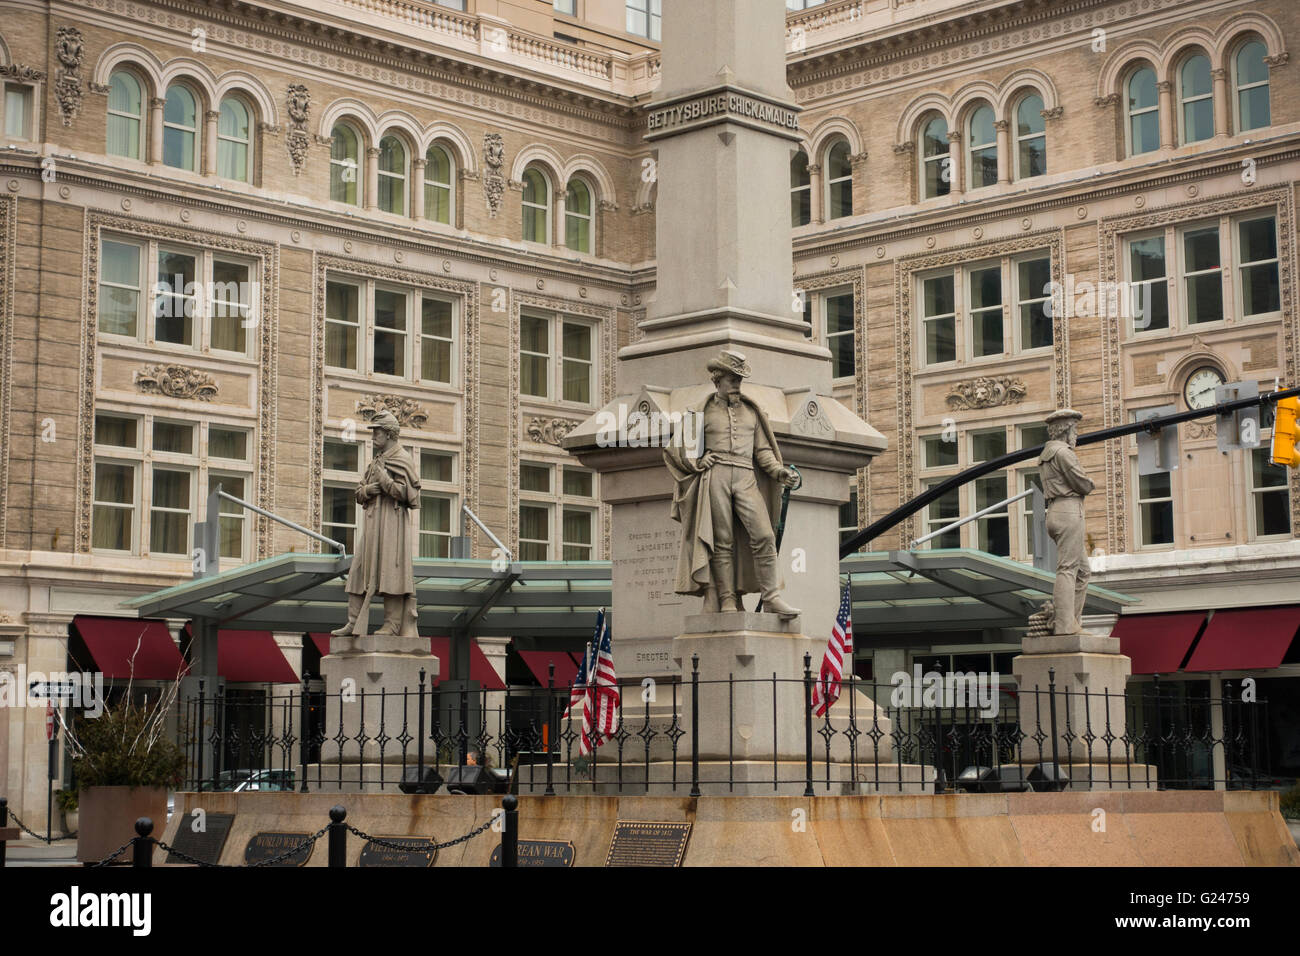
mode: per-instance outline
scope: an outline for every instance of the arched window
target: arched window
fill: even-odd
[[[535,167],[530,167],[524,171],[522,198],[523,240],[548,245],[550,232],[549,219],[550,203],[549,184],[543,173]]]
[[[949,194],[951,185],[951,164],[949,158],[948,127],[945,119],[939,115],[934,115],[923,124],[921,148],[921,169],[922,199],[932,198]]]
[[[1127,82],[1128,154],[1132,156],[1158,149],[1160,144],[1158,95],[1155,71],[1147,65],[1135,70]]]
[[[1214,134],[1213,97],[1210,62],[1207,56],[1198,53],[1188,57],[1182,64],[1179,73],[1180,127],[1181,143],[1188,144],[1212,138]]]
[[[186,170],[194,170],[197,151],[197,108],[195,96],[182,84],[174,84],[167,89],[164,108],[163,165]]]
[[[1270,126],[1269,79],[1269,69],[1265,60],[1266,50],[1264,44],[1257,40],[1252,40],[1240,46],[1233,60],[1234,75],[1233,80],[1236,92],[1237,123],[1236,130],[1241,132]]]
[[[141,84],[133,74],[126,70],[117,70],[111,74],[107,113],[107,135],[106,150],[108,154],[139,160],[142,152],[143,111],[143,97]]]
[[[969,189],[995,185],[998,178],[997,144],[993,108],[985,104],[980,106],[971,114],[967,130],[969,157]]]
[[[1045,124],[1042,99],[1037,94],[1028,94],[1021,99],[1016,110],[1016,179],[1024,179],[1045,174],[1047,170]]]
[[[811,222],[811,179],[807,154],[799,149],[791,159],[790,170],[791,204],[791,218],[792,226],[797,227],[807,225]]]
[[[565,217],[566,247],[572,250],[587,253],[592,253],[592,231],[593,219],[591,190],[581,179],[575,178],[570,181],[566,190]]]
[[[452,223],[453,183],[453,166],[450,154],[444,147],[434,144],[427,149],[424,176],[425,199],[424,214],[427,219],[449,225]]]
[[[826,185],[826,218],[830,220],[850,216],[853,212],[852,187],[852,166],[849,143],[843,139],[833,145],[828,152],[825,165]]]
[[[352,127],[344,122],[334,126],[331,132],[330,197],[332,201],[358,205],[360,201],[359,176],[360,137]]]
[[[383,211],[398,215],[406,215],[406,148],[397,136],[388,135],[381,138],[379,145],[378,168],[378,207]]]
[[[218,153],[217,172],[220,177],[247,182],[250,178],[251,113],[248,107],[237,97],[227,96],[221,101],[218,125]]]

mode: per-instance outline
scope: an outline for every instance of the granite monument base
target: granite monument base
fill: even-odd
[[[405,707],[409,726],[414,727],[418,718],[418,690],[421,670],[425,671],[425,686],[430,688],[439,675],[439,659],[430,653],[428,638],[373,635],[362,637],[331,637],[331,654],[321,658],[321,672],[325,681],[328,698],[323,762],[379,760],[381,748],[373,738],[379,733],[382,712],[384,730],[391,736],[402,726],[403,690],[408,691]],[[341,753],[332,740],[341,730],[345,738]],[[356,740],[363,733],[370,738],[362,748]]]

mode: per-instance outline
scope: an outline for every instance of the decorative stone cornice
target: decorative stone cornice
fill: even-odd
[[[617,203],[611,200],[605,199],[600,199],[598,202],[598,208],[602,211],[610,212],[616,211],[620,208]]]
[[[46,78],[46,72],[15,64],[0,65],[0,76],[12,79],[19,82],[26,82],[30,83],[43,82]]]
[[[257,127],[258,131],[264,135],[279,136],[283,130],[283,126],[262,122],[258,122]]]
[[[893,152],[897,154],[908,153],[913,153],[915,150],[915,141],[907,141],[902,143],[893,145]]]
[[[979,409],[1019,403],[1024,400],[1027,390],[1024,381],[1006,376],[982,376],[966,381],[953,383],[950,387],[946,400],[950,409],[956,410]]]
[[[1287,63],[1289,59],[1289,52],[1284,51],[1277,54],[1264,57],[1265,63],[1273,68],[1281,67]]]
[[[850,160],[854,169],[858,169],[867,162],[869,154],[866,150],[861,152],[851,155]]]
[[[1104,96],[1094,98],[1094,104],[1099,108],[1107,108],[1115,106],[1119,103],[1121,98],[1118,93],[1111,93]]]
[[[1064,110],[1064,106],[1058,105],[1049,109],[1040,110],[1040,114],[1044,119],[1051,120],[1058,119],[1063,116]]]
[[[553,445],[559,447],[564,437],[581,423],[561,418],[554,418],[532,417],[526,424],[524,430],[529,439],[535,443]]]
[[[133,373],[133,382],[142,393],[163,395],[168,397],[199,401],[211,401],[218,393],[218,385],[211,375],[203,371],[177,364],[148,365]]]
[[[428,414],[422,406],[412,399],[392,394],[375,393],[365,395],[355,403],[356,410],[368,421],[381,411],[390,411],[401,425],[422,429],[428,420]]]

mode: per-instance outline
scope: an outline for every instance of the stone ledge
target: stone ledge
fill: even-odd
[[[1106,654],[1120,655],[1120,638],[1081,633],[1066,635],[1049,635],[1023,639],[1021,655],[1037,655],[1083,653]]]
[[[787,621],[776,614],[745,611],[731,612],[718,612],[689,615],[685,618],[683,636],[719,633],[755,632],[785,634],[796,636],[801,635],[799,615]]]

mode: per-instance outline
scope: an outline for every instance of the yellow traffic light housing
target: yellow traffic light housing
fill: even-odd
[[[1270,460],[1274,464],[1295,468],[1300,466],[1300,454],[1297,450],[1297,444],[1300,440],[1300,397],[1290,397],[1277,401]]]

